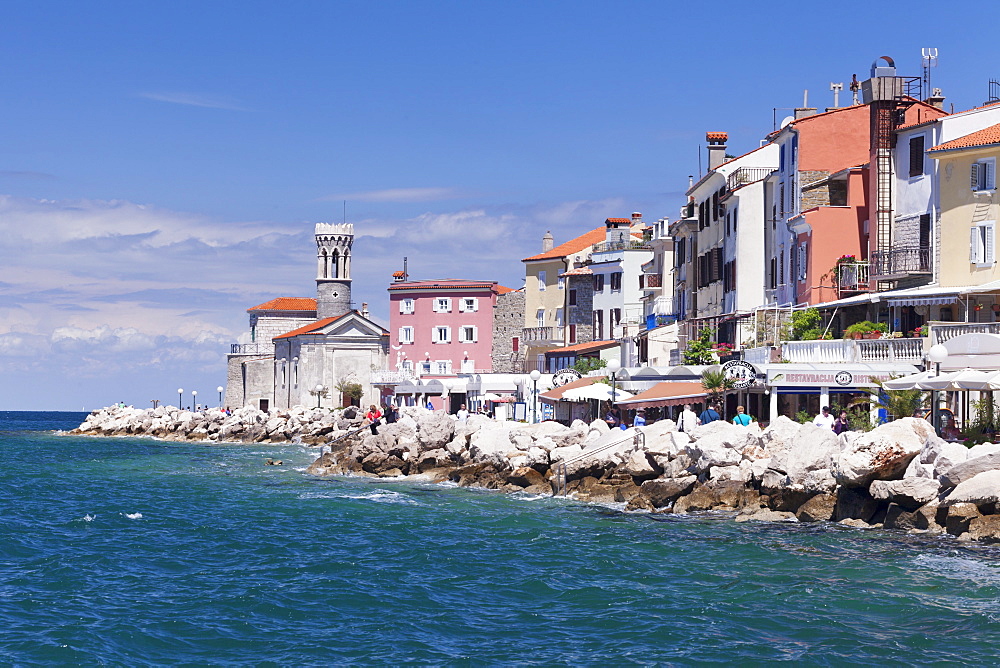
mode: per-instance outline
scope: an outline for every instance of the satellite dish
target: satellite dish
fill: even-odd
[[[781,122],[779,128],[780,129],[785,127],[795,120],[793,116],[786,116]]]

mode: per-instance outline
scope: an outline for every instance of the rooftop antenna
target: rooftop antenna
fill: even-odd
[[[930,86],[931,77],[930,72],[931,68],[936,67],[938,59],[938,48],[921,48],[922,58],[922,69],[923,73],[922,80],[923,90],[928,91],[932,90]]]
[[[843,89],[843,83],[836,83],[830,82],[830,89],[834,94],[834,101],[833,108],[839,108],[839,94]]]
[[[852,81],[849,87],[852,93],[853,100],[852,101],[852,105],[859,105],[858,96],[858,92],[861,87],[861,85],[857,78],[856,74],[852,74]]]
[[[346,225],[346,198],[343,202],[343,221]]]

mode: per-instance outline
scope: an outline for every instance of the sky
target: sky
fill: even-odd
[[[986,101],[989,80],[1000,76],[993,25],[927,1],[893,7],[857,2],[824,3],[560,2],[256,2],[5,2],[0,33],[0,290],[0,410],[90,410],[119,401],[146,407],[155,399],[175,404],[178,387],[214,404],[225,379],[228,346],[248,329],[247,308],[279,296],[315,296],[315,222],[354,223],[353,299],[387,321],[387,287],[406,256],[411,277],[496,280],[515,289],[523,284],[523,258],[538,252],[546,230],[560,243],[615,218],[641,212],[647,221],[676,217],[691,174],[697,179],[705,131],[727,131],[730,154],[748,152],[808,93],[810,106],[833,106],[830,82],[845,82],[840,104],[848,103],[851,74],[864,79],[877,56],[892,56],[901,75],[920,76],[922,46],[940,49],[932,79],[958,111]]]

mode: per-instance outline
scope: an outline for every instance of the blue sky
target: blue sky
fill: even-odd
[[[0,29],[2,99],[0,124],[0,409],[90,409],[121,400],[141,406],[156,398],[172,402],[177,386],[211,397],[225,380],[225,352],[247,325],[246,308],[276,296],[313,296],[313,222],[339,222],[344,216],[356,225],[354,298],[386,317],[386,285],[406,255],[412,276],[494,279],[517,288],[524,278],[520,259],[536,252],[547,229],[560,243],[615,216],[675,217],[707,130],[728,131],[730,153],[749,151],[772,127],[773,107],[798,107],[807,88],[811,106],[832,106],[829,82],[865,78],[872,61],[883,54],[895,57],[901,74],[919,75],[921,46],[941,49],[933,79],[957,110],[983,103],[989,78],[1000,78],[992,25],[935,2],[878,9],[868,2],[804,7],[801,3],[560,2],[99,2],[6,3]]]

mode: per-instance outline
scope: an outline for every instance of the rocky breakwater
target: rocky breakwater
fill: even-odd
[[[354,409],[338,410],[295,407],[287,411],[267,413],[249,406],[241,408],[228,415],[219,410],[189,411],[170,406],[145,409],[113,406],[93,411],[72,434],[102,436],[145,436],[178,441],[208,441],[274,443],[299,442],[309,444],[321,444],[345,434],[361,425],[363,419]]]
[[[1000,445],[984,444],[970,449],[938,438],[926,421],[907,417],[866,433],[850,432],[838,436],[825,429],[779,417],[765,430],[719,421],[680,433],[669,419],[640,429],[611,430],[600,420],[588,425],[578,420],[568,427],[552,422],[530,425],[472,416],[463,425],[445,414],[407,407],[396,424],[381,426],[376,436],[365,431],[331,444],[308,470],[315,475],[354,474],[378,476],[422,475],[438,481],[451,480],[461,485],[540,494],[566,493],[582,500],[624,502],[628,510],[681,513],[716,510],[733,511],[737,521],[833,521],[864,529],[881,527],[926,534],[952,534],[962,540],[1000,541]]]

